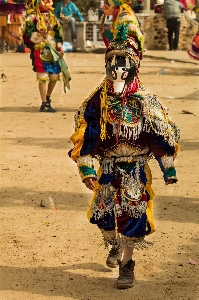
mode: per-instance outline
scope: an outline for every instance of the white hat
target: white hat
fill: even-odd
[[[154,5],[163,5],[164,4],[164,0],[159,0],[155,1],[158,2]]]

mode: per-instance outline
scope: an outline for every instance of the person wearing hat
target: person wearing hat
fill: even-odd
[[[168,36],[169,50],[174,50],[175,52],[178,48],[179,39],[180,31],[180,14],[181,10],[185,10],[185,8],[179,1],[175,0],[164,0],[164,10],[167,24],[168,32]]]
[[[59,54],[60,58],[63,58],[64,52],[62,46],[63,40],[62,29],[55,16],[54,16],[52,7],[53,3],[52,0],[36,0],[34,1],[28,0],[26,4],[27,6],[27,10],[26,12],[27,16],[24,27],[23,31],[23,35],[24,43],[27,47],[31,49],[30,57],[32,61],[33,71],[36,72],[36,76],[39,83],[38,85],[41,99],[41,105],[39,111],[47,113],[53,113],[57,111],[51,106],[51,99],[50,97],[60,76],[61,69],[58,61],[54,61],[54,58],[51,49],[51,47],[56,50]]]
[[[157,13],[164,13],[164,9],[163,4],[164,4],[164,0],[157,0],[157,2],[154,6],[154,12]]]
[[[68,153],[70,157],[77,165],[81,179],[87,188],[94,192],[90,204],[87,216],[90,223],[97,225],[101,233],[106,247],[110,249],[106,261],[106,265],[111,268],[119,267],[118,277],[116,283],[117,288],[126,289],[133,287],[135,261],[132,256],[134,248],[139,249],[148,245],[145,237],[155,232],[153,212],[154,191],[151,186],[152,178],[148,163],[151,158],[156,158],[163,173],[163,177],[166,185],[176,183],[177,181],[174,159],[178,153],[179,130],[175,123],[170,119],[167,112],[156,97],[147,89],[138,76],[142,50],[140,31],[136,29],[127,3],[121,0],[112,0],[113,10],[117,16],[114,20],[112,30],[113,38],[108,45],[105,56],[106,77],[96,88],[81,105],[75,116],[75,130],[71,138],[74,147]],[[100,166],[97,172],[94,167],[94,159],[98,160]]]

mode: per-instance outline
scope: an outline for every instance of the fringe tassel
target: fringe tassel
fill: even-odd
[[[101,104],[101,116],[100,120],[101,132],[100,136],[102,141],[105,139],[106,139],[106,131],[107,115],[108,110],[107,95],[107,83],[105,80],[104,86],[102,92],[100,96]]]

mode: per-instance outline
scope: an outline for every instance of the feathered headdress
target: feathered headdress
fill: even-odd
[[[110,41],[114,39],[126,40],[128,36],[133,36],[135,37],[135,41],[137,41],[138,46],[138,50],[142,52],[143,50],[144,38],[141,30],[139,21],[131,8],[129,4],[129,0],[108,0],[109,3],[109,7],[107,4],[104,6],[104,10],[105,14],[113,16],[113,20],[112,25],[109,31],[106,32],[106,36]]]
[[[46,24],[42,15],[42,12],[48,12],[50,16],[50,24],[53,26],[57,24],[57,20],[52,11],[53,11],[52,4],[53,6],[53,4],[52,0],[48,0],[50,1],[48,3],[44,3],[43,0],[26,0],[26,11],[27,15],[34,14],[36,14],[38,21],[38,29],[41,31],[47,31],[47,29]]]

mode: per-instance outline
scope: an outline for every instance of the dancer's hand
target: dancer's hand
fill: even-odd
[[[45,39],[47,39],[48,35],[48,32],[46,31],[42,31],[42,37]]]
[[[105,25],[101,25],[100,24],[99,29],[100,34],[104,34],[106,30],[104,26]]]
[[[83,182],[84,182],[84,183],[88,189],[93,190],[95,187],[95,180],[91,177],[87,177],[89,178],[85,178]]]
[[[64,56],[64,52],[62,51],[59,52],[59,57],[62,59]]]

